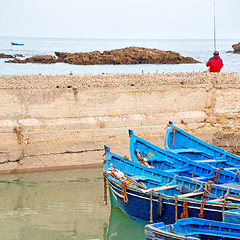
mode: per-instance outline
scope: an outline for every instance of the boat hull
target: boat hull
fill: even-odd
[[[187,219],[178,220],[174,225],[165,225],[162,223],[153,224],[145,226],[145,235],[147,240],[168,240],[175,239],[198,240],[234,240],[239,239],[240,229],[240,225],[237,224],[212,221],[196,218],[191,218]]]
[[[108,178],[109,188],[117,203],[119,208],[127,215],[132,218],[143,221],[148,222],[162,222],[166,224],[170,224],[175,223],[175,214],[177,214],[177,219],[180,219],[183,212],[185,199],[178,199],[176,205],[174,197],[167,196],[163,194],[161,196],[161,200],[159,200],[159,194],[152,194],[152,201],[151,198],[151,193],[144,193],[136,189],[129,187],[126,188],[127,197],[124,202],[124,196],[122,193],[122,188],[120,183],[116,180],[110,176]],[[212,220],[221,221],[223,220],[223,210],[230,210],[231,208],[226,206],[223,208],[223,204],[206,204],[203,211],[203,218]],[[201,205],[202,201],[187,199],[188,207],[188,217],[197,217],[200,213]]]

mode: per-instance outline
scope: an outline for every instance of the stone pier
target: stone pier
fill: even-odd
[[[133,129],[135,134],[163,148],[165,134],[169,120],[173,121],[175,125],[209,143],[218,146],[236,154],[240,154],[240,73],[217,74],[201,73],[180,73],[168,74],[110,74],[88,75],[53,75],[0,76],[0,172],[24,171],[100,165],[103,161],[103,145],[108,145],[114,153],[121,155],[129,155],[129,144],[128,129]]]

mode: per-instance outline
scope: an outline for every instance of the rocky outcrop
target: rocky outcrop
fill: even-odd
[[[240,42],[237,44],[232,45],[233,49],[234,49],[234,53],[240,53]]]
[[[12,63],[42,63],[46,64],[55,63],[57,62],[56,57],[49,55],[39,55],[35,56],[32,57],[28,58],[27,58],[23,60],[16,58],[12,60],[7,61],[5,62]]]
[[[57,58],[53,56],[49,55],[41,56],[35,56],[23,60],[17,59],[6,61],[12,63],[51,63],[62,62],[71,64],[82,65],[120,64],[169,64],[192,63],[199,63],[199,62],[190,57],[183,57],[178,53],[170,51],[164,51],[156,49],[143,48],[137,47],[129,47],[129,48],[110,50],[112,51],[105,51],[101,53],[100,51],[87,52],[71,53],[59,52],[55,52]]]
[[[14,56],[13,55],[9,55],[2,53],[0,53],[0,58],[14,58]]]
[[[12,58],[21,57],[25,57],[21,54],[9,55],[8,54],[0,53],[0,58]]]
[[[129,48],[110,50],[112,51],[104,51],[102,54],[100,51],[96,51],[85,53],[82,52],[78,53],[74,53],[54,52],[58,58],[57,62],[63,62],[71,64],[87,65],[104,64],[168,64],[191,63],[199,63],[199,62],[190,57],[184,57],[177,53],[170,51],[164,51],[156,49],[143,48],[137,47],[129,47]]]
[[[235,50],[233,51],[227,51],[227,53],[236,53],[240,54],[240,42],[237,44],[232,45],[232,48]]]

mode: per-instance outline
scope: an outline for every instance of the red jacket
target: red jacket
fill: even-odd
[[[210,58],[206,65],[208,67],[210,67],[210,72],[220,72],[220,71],[223,66],[223,62],[221,58],[217,55],[214,55],[214,57]]]

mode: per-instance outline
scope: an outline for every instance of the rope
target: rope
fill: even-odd
[[[179,196],[175,195],[175,222],[177,222],[177,216],[178,210],[177,209],[178,197]]]
[[[203,213],[204,207],[207,202],[205,198],[203,201],[202,199],[201,205],[200,212],[198,216],[199,218],[203,218]]]
[[[225,217],[224,213],[226,204],[226,199],[223,204],[222,213],[222,221],[225,221]]]
[[[107,201],[107,171],[103,171],[103,175],[104,185],[104,202],[106,206],[108,202]]]
[[[217,171],[214,177],[214,181],[217,185],[218,181],[218,177],[220,170],[224,170],[223,166],[222,168],[221,166]]]
[[[235,180],[237,182],[239,182],[239,180],[237,176],[240,175],[240,171],[238,169],[236,173]]]
[[[211,189],[211,185],[215,183],[214,182],[210,180],[206,182],[205,187],[206,188],[202,188],[206,191],[204,192],[211,193],[209,192],[213,189]]]
[[[125,195],[124,196],[124,202],[127,203],[128,202],[127,191],[126,192],[127,187],[127,183],[123,181],[122,184],[122,190],[121,194]]]
[[[187,200],[185,200],[183,206],[184,207],[183,212],[181,215],[181,219],[184,219],[189,217],[188,212],[188,207]]]
[[[148,167],[149,167],[149,164],[148,164],[146,159],[143,158],[147,156],[143,156],[140,151],[141,150],[137,149],[135,151],[136,155],[135,153],[137,159],[140,163],[140,164],[145,166]]]
[[[179,131],[176,129],[178,128],[174,127],[172,129],[173,136],[172,137],[172,148],[174,145],[176,149],[175,140],[175,133]]]
[[[212,222],[210,222],[208,229],[210,229],[212,225]]]
[[[153,189],[150,194],[150,222],[152,223],[153,222],[152,211],[152,199],[154,191]]]
[[[201,199],[201,200],[204,199],[205,196],[206,198],[207,192],[205,191]]]

